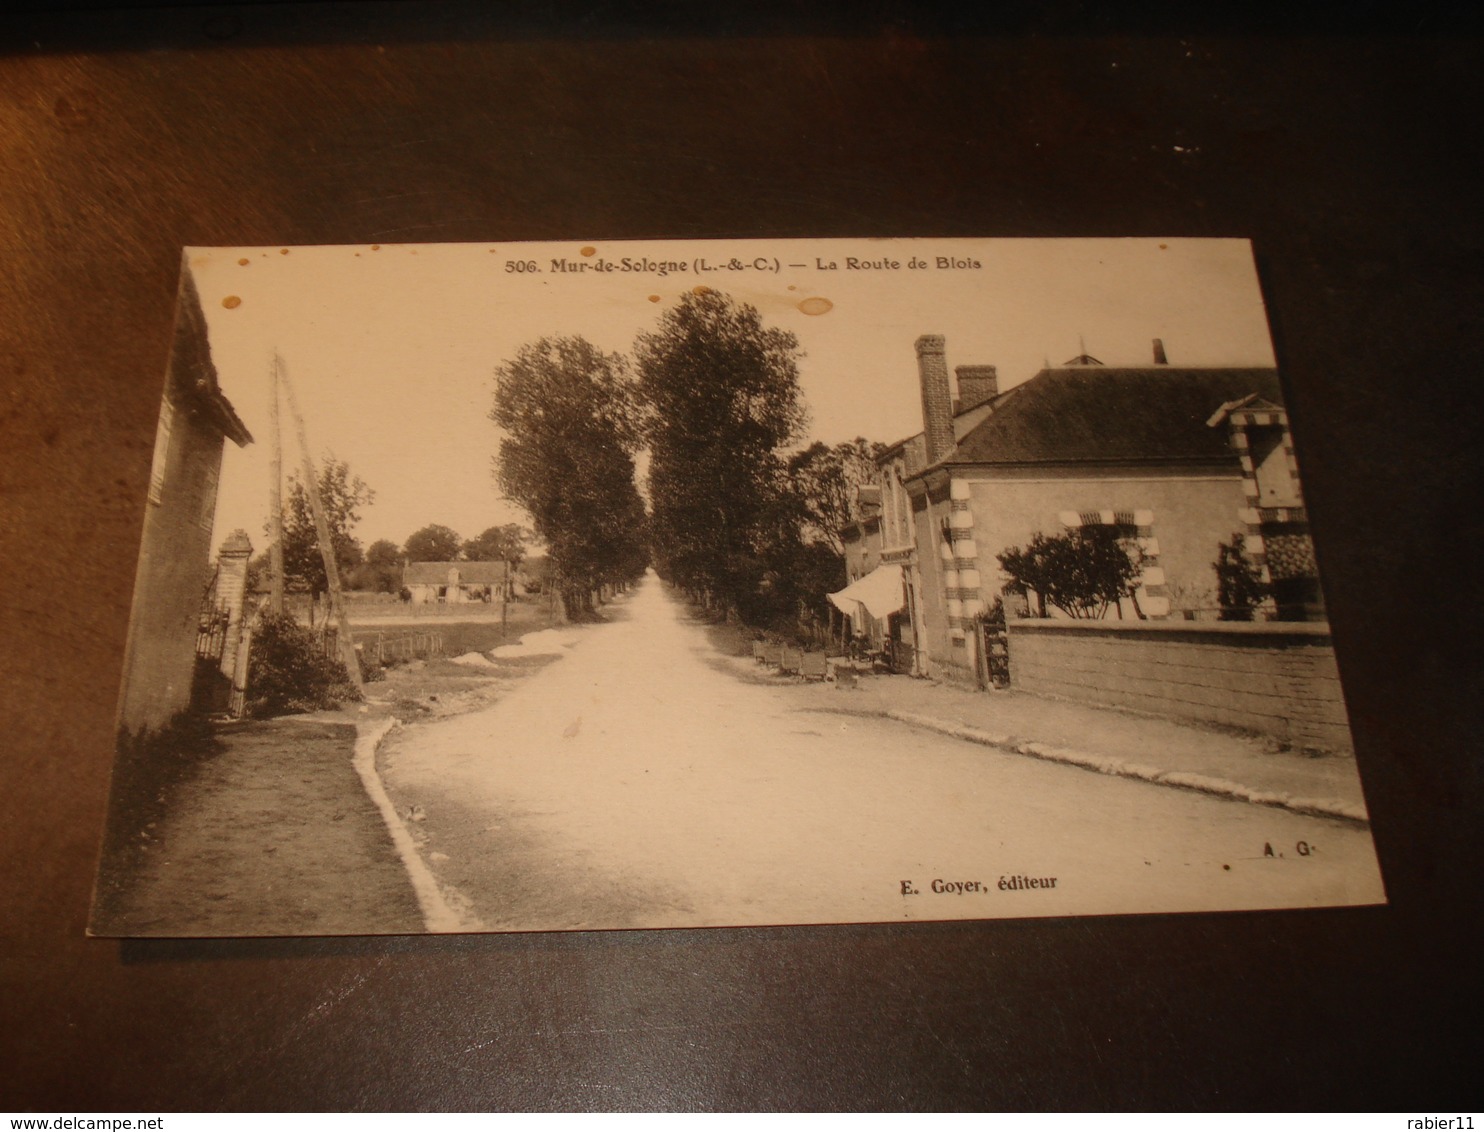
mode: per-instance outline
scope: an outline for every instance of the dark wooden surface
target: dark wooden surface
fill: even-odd
[[[0,740],[0,1106],[42,1109],[718,1107],[1348,1107],[1443,1111],[1468,1102],[1478,990],[1479,658],[1479,117],[1477,44],[1434,16],[1385,15],[1329,35],[1300,23],[1103,21],[1014,10],[1003,25],[881,14],[839,23],[798,5],[748,20],[557,19],[550,9],[343,5],[85,14],[0,27],[0,694],[6,729]],[[111,759],[113,711],[181,245],[768,235],[1249,235],[1257,240],[1391,905],[1380,909],[967,924],[440,938],[126,943],[83,938]]]

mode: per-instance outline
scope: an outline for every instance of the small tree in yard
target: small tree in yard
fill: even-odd
[[[1008,579],[1005,591],[1023,594],[1033,590],[1037,596],[1039,616],[1046,617],[1048,603],[1075,619],[1100,619],[1126,596],[1134,601],[1136,612],[1138,608],[1134,595],[1142,569],[1142,555],[1137,546],[1119,537],[1116,527],[1104,525],[1078,527],[1056,537],[1037,533],[1024,548],[1014,547],[996,556]]]
[[[1218,602],[1221,608],[1219,619],[1225,621],[1253,621],[1255,607],[1268,596],[1269,588],[1263,581],[1261,571],[1246,555],[1244,534],[1237,532],[1232,535],[1232,543],[1219,543],[1218,560],[1213,565],[1217,578]]]
[[[343,663],[324,654],[312,633],[288,615],[265,612],[258,620],[253,632],[246,710],[251,717],[260,718],[338,707],[340,703],[360,699],[359,694],[349,679]]]

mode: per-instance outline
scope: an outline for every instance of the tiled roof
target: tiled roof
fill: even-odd
[[[414,562],[408,564],[404,578],[404,585],[448,585],[450,569],[457,569],[459,584],[485,585],[503,582],[505,575],[505,566],[503,562],[462,561],[458,562]]]
[[[967,434],[944,463],[996,465],[1119,462],[1183,462],[1235,460],[1226,430],[1207,426],[1208,419],[1224,404],[1253,394],[1281,405],[1282,394],[1275,368],[1118,368],[1082,366],[1047,369],[999,397],[991,415]]]

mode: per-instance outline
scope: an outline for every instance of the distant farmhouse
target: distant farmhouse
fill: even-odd
[[[403,585],[410,592],[412,604],[482,602],[501,601],[507,575],[505,562],[473,561],[452,562],[408,562],[404,570]]]
[[[1150,626],[1216,618],[1214,565],[1221,545],[1241,533],[1250,559],[1274,595],[1260,615],[1288,620],[1322,619],[1317,572],[1278,375],[1273,368],[1184,368],[1169,365],[1159,340],[1149,367],[1109,367],[1084,354],[1001,393],[994,366],[958,366],[956,400],[951,392],[944,337],[927,334],[916,341],[924,430],[893,445],[878,460],[878,480],[859,491],[856,519],[843,530],[849,586],[836,598],[874,645],[890,648],[902,671],[984,685],[987,641],[981,630],[1006,581],[996,556],[1041,534],[1054,535],[1082,525],[1107,525],[1142,551],[1143,569],[1131,598],[1108,610],[1108,617]],[[1124,702],[1110,691],[1104,702]]]
[[[191,705],[203,606],[239,611],[226,617],[221,631],[236,634],[240,623],[240,594],[249,544],[238,531],[223,548],[223,558],[233,564],[233,576],[218,595],[218,577],[211,565],[211,537],[225,440],[244,447],[253,439],[222,392],[210,354],[205,317],[188,264],[182,271],[174,337],[158,422],[125,660],[118,721],[120,728],[132,734],[163,727]]]

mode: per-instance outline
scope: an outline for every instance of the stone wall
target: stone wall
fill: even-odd
[[[1272,735],[1296,747],[1349,752],[1353,749],[1328,626],[1321,623],[1280,623],[1098,622],[1028,619],[1008,623],[1012,688],[1094,704],[1116,706],[1186,720],[1227,725]]]

